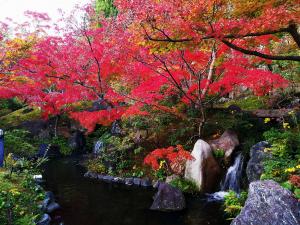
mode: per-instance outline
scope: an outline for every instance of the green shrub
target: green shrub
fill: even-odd
[[[21,157],[28,157],[34,155],[37,150],[37,148],[33,145],[32,141],[29,136],[29,132],[25,130],[21,129],[16,129],[5,132],[5,137],[4,141],[5,149],[6,154],[12,153],[17,155]]]
[[[11,166],[18,166],[18,173],[13,173],[9,176],[6,175],[12,172],[4,170],[0,170],[0,218],[1,224],[22,225],[34,225],[36,220],[37,220],[41,217],[42,213],[41,209],[38,206],[40,202],[44,199],[44,193],[40,186],[37,186],[33,178],[33,174],[39,173],[39,167],[44,161],[44,159],[41,159],[36,162],[28,161],[24,159],[21,159],[12,164]]]
[[[103,174],[106,173],[106,168],[98,158],[94,159],[92,159],[87,161],[87,167],[88,171],[94,172],[99,174]]]
[[[68,143],[68,140],[65,138],[61,136],[56,136],[51,139],[50,144],[59,146],[60,150],[60,152],[64,155],[70,155],[72,153],[72,149],[70,147]]]
[[[298,188],[297,187],[294,191],[295,197],[299,199],[300,199],[300,189]]]
[[[281,183],[281,186],[291,191],[292,191],[294,187],[293,186],[289,181],[288,181]]]
[[[170,182],[170,186],[171,185],[179,189],[183,192],[188,193],[195,193],[199,191],[199,190],[195,182],[191,181],[190,181],[182,178],[178,178],[173,180]]]
[[[248,193],[246,192],[241,192],[239,195],[233,191],[229,191],[229,192],[225,197],[224,205],[226,214],[232,219],[236,217],[240,212],[244,205],[247,198]]]

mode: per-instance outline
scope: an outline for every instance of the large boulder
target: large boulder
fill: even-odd
[[[160,182],[158,186],[158,192],[155,194],[153,203],[151,207],[150,208],[151,210],[166,211],[176,211],[183,210],[186,206],[185,198],[182,192],[178,189],[168,184],[161,182]]]
[[[210,145],[203,140],[199,139],[194,146],[193,150],[191,154],[194,159],[186,161],[185,178],[195,182],[198,187],[200,191],[206,192],[210,192],[214,191],[217,187],[220,181],[220,177],[221,171],[220,167],[214,157],[211,149]]]
[[[249,182],[252,182],[260,179],[260,177],[263,172],[263,161],[268,158],[271,157],[271,154],[264,151],[266,149],[264,148],[270,147],[269,143],[265,141],[261,141],[263,142],[260,142],[251,147],[250,152],[250,159],[247,164],[246,172]]]
[[[86,139],[83,132],[79,130],[76,130],[69,139],[69,144],[70,148],[79,152],[85,152],[86,148]]]
[[[291,192],[283,188],[277,183],[273,181],[269,180],[270,181],[258,181],[250,183],[248,198],[243,209],[242,209],[240,214],[234,219],[231,225],[300,225],[300,202],[294,198]]]
[[[215,150],[220,149],[224,150],[225,155],[224,156],[225,161],[230,161],[230,158],[232,154],[235,149],[239,144],[238,136],[237,135],[234,131],[230,130],[227,130],[217,139],[209,141],[209,143],[213,151],[217,151]]]
[[[21,124],[19,127],[20,128],[25,129],[30,132],[31,135],[40,139],[49,139],[51,136],[51,130],[47,121],[43,120],[30,120],[22,123]]]
[[[121,135],[122,133],[121,124],[120,126],[120,122],[121,121],[117,120],[113,122],[111,128],[111,134],[117,136]]]

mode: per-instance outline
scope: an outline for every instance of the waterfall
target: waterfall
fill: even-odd
[[[228,168],[225,179],[223,183],[221,183],[221,191],[216,192],[211,194],[206,194],[208,202],[213,201],[219,201],[223,200],[226,195],[227,195],[229,190],[231,190],[237,193],[238,195],[240,192],[240,181],[242,173],[243,165],[243,158],[242,153],[239,153],[237,157],[235,158],[234,163],[233,165]]]
[[[242,153],[239,153],[237,157],[235,158],[234,163],[232,166],[230,166],[228,170],[224,181],[221,186],[221,190],[223,191],[232,190],[237,193],[241,192],[240,191],[240,179],[242,174],[243,164],[243,158]]]
[[[103,150],[104,146],[104,145],[103,141],[99,140],[95,143],[93,152],[96,156],[97,155]]]

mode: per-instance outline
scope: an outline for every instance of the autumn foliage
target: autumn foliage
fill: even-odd
[[[65,113],[82,124],[88,131],[92,131],[96,124],[108,125],[117,119],[138,115],[148,116],[152,109],[172,114],[179,117],[185,117],[185,112],[182,108],[194,108],[199,111],[201,123],[205,122],[204,111],[209,99],[217,99],[241,88],[258,95],[266,95],[277,89],[287,88],[289,82],[279,74],[274,73],[270,66],[272,60],[300,61],[299,57],[296,53],[300,43],[297,28],[299,21],[299,1],[279,1],[275,0],[261,1],[238,1],[176,0],[172,1],[140,0],[115,0],[118,15],[114,12],[112,17],[104,18],[90,6],[84,7],[85,21],[77,23],[71,16],[67,21],[67,29],[56,28],[58,35],[46,35],[47,25],[41,26],[33,32],[27,31],[14,39],[8,35],[7,24],[1,23],[0,98],[18,97],[30,105],[41,107],[45,118]],[[91,102],[101,99],[110,107],[96,111],[91,111],[86,108],[78,107],[84,102]],[[49,22],[49,17],[44,14],[27,12],[28,16],[45,23]],[[291,54],[284,53],[284,49],[292,49]],[[165,104],[170,98],[175,99],[171,104]],[[165,156],[172,162],[172,153]],[[167,153],[173,150],[160,150]],[[154,160],[152,165],[157,168]],[[286,48],[280,48],[282,43]],[[181,154],[185,151],[177,150]]]
[[[166,162],[167,164],[170,168],[171,169],[177,166],[178,165],[185,164],[186,160],[193,160],[193,158],[189,152],[185,150],[184,149],[181,145],[177,145],[176,147],[171,146],[167,148],[164,148],[156,149],[150,153],[145,157],[144,162],[145,164],[151,166],[152,170],[157,170],[161,168],[162,164],[162,162]]]

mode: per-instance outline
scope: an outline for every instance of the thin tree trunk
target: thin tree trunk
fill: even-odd
[[[57,137],[57,129],[59,117],[57,114],[55,121],[54,132],[54,137]]]

